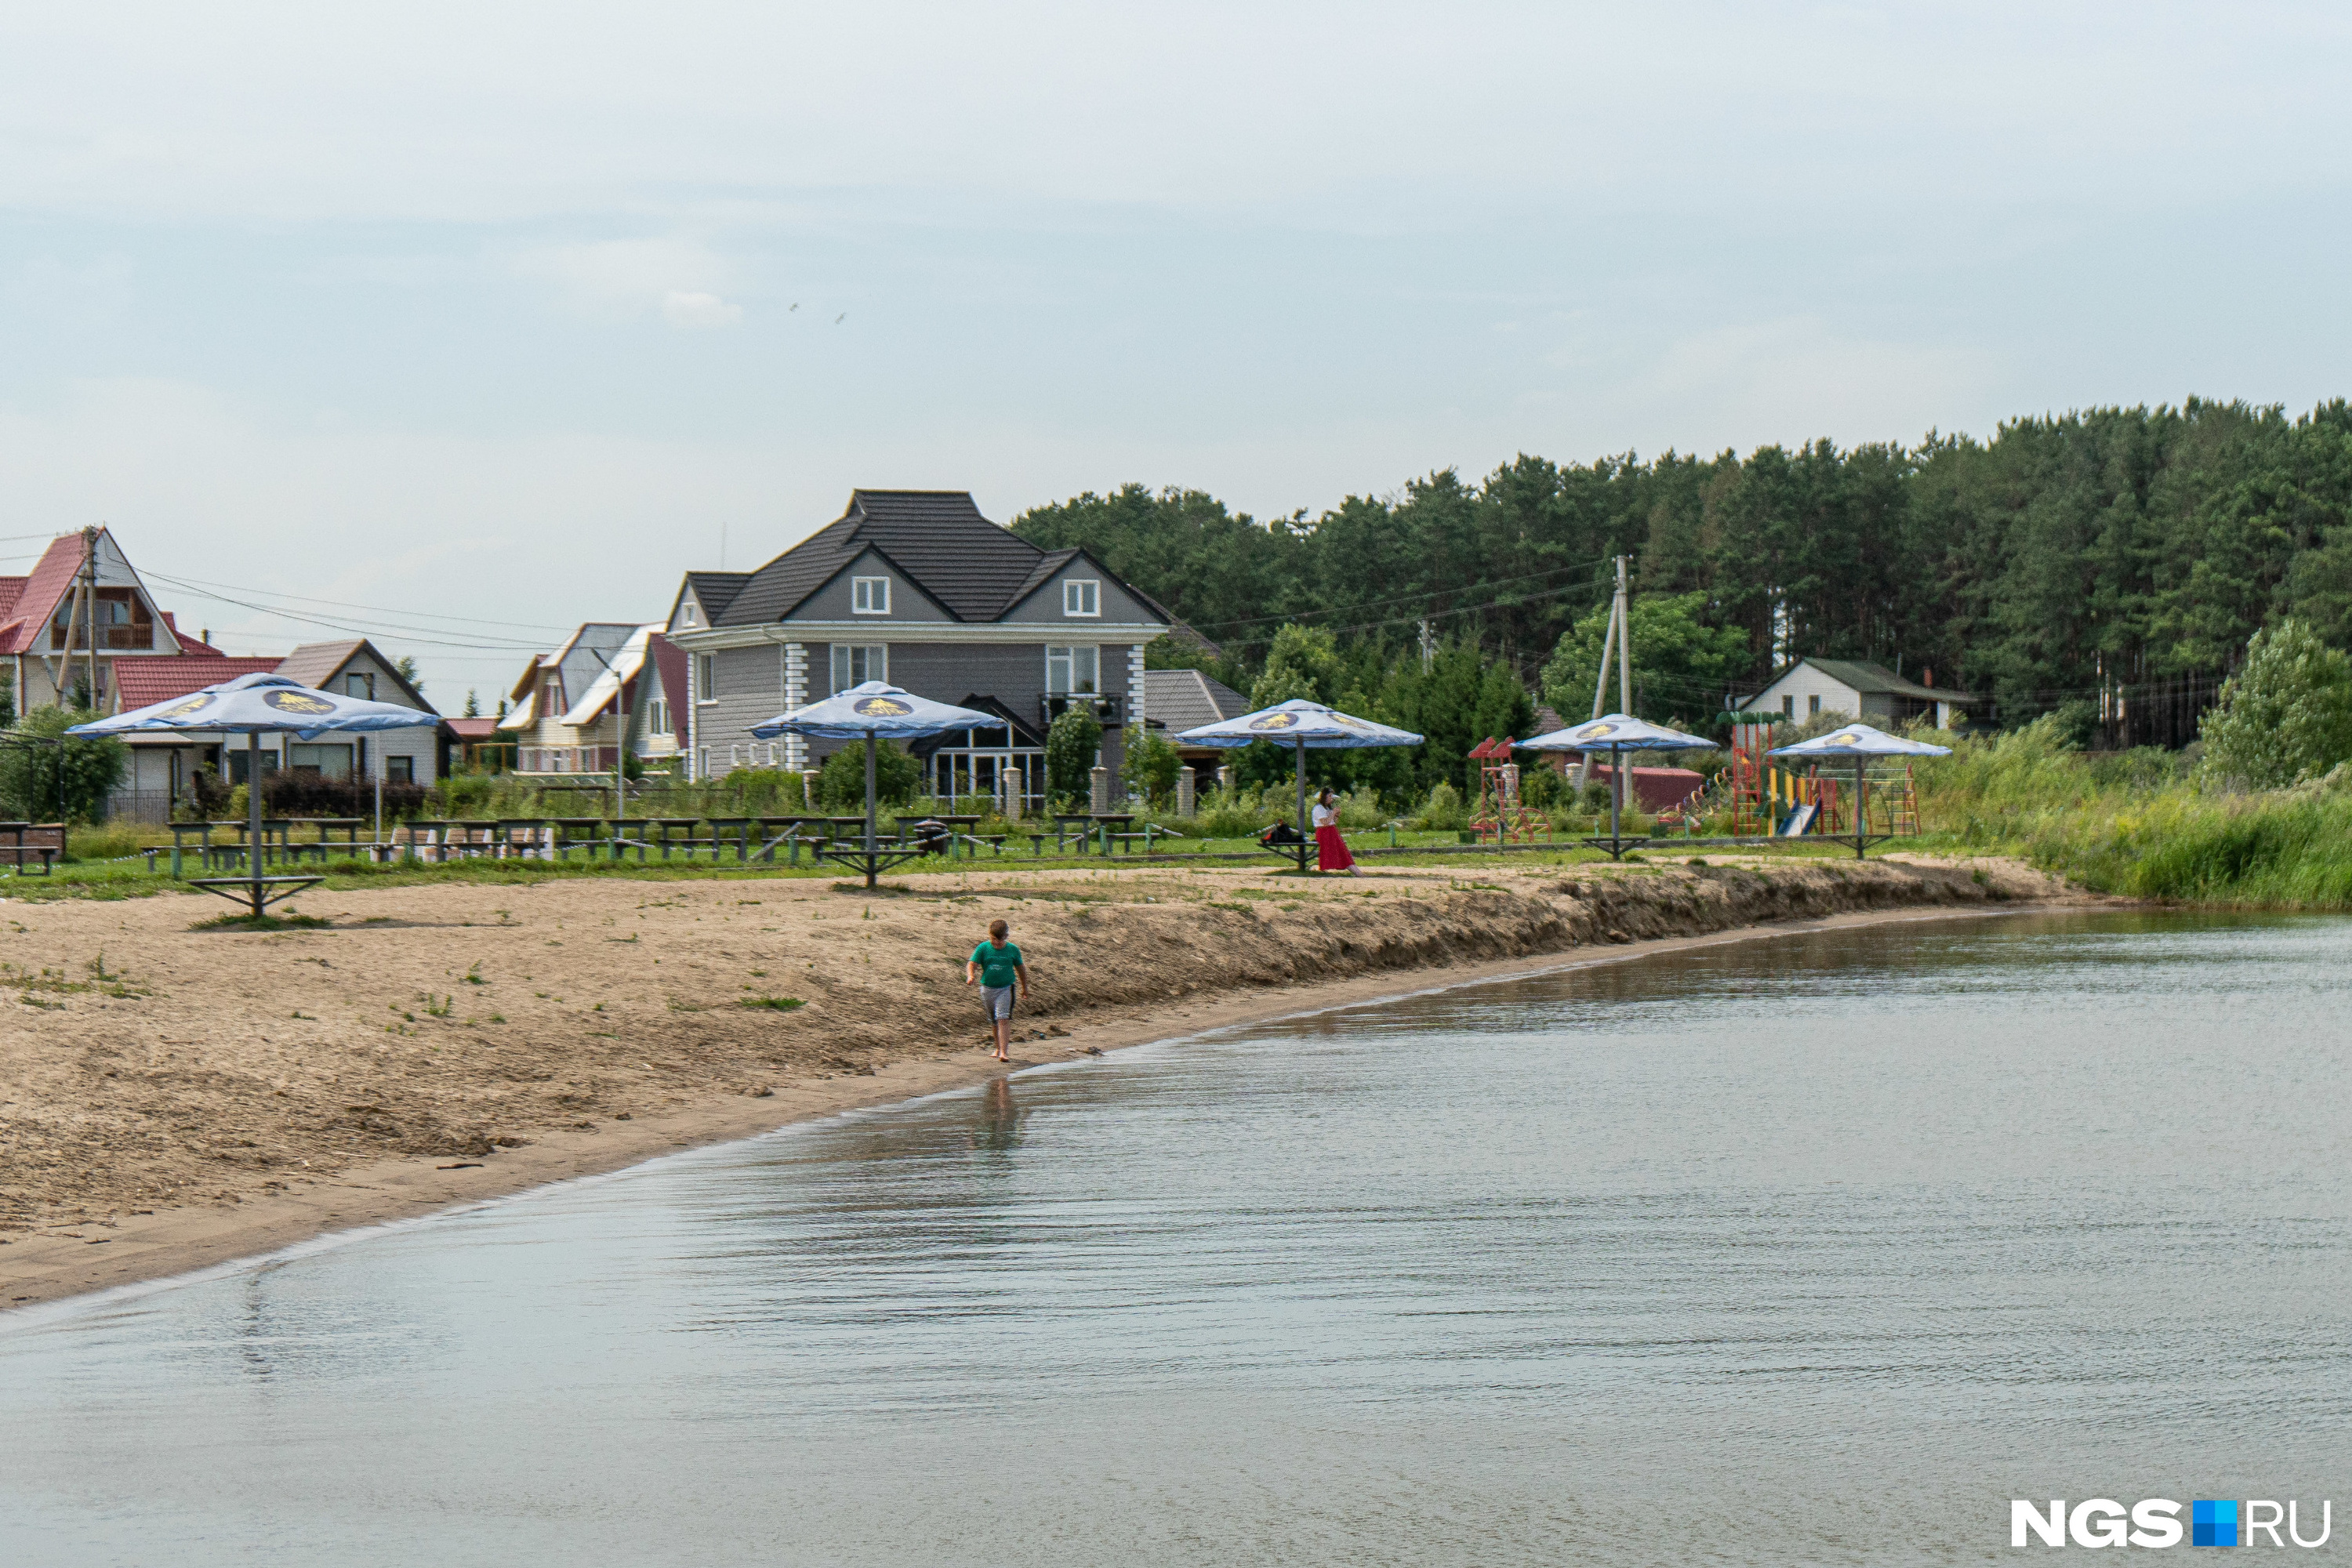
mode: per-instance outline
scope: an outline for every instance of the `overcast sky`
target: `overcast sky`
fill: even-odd
[[[2344,282],[2352,12],[2315,5],[244,5],[224,3],[0,8],[0,558],[14,572],[50,532],[105,521],[142,569],[311,616],[305,624],[159,584],[164,605],[241,654],[359,626],[420,659],[444,709],[509,684],[529,643],[580,620],[658,617],[685,568],[752,565],[835,516],[853,486],[970,488],[992,517],[1129,480],[1203,488],[1259,516],[1326,507],[1448,465],[1475,477],[1523,450],[1559,458],[1990,431],[2010,415],[2203,395],[2305,406],[2349,391]]]

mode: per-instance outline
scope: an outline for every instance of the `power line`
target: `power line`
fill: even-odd
[[[254,595],[264,599],[276,599],[304,605],[319,605],[397,616],[411,616],[428,620],[445,620],[474,625],[509,626],[564,633],[574,629],[570,626],[512,622],[509,620],[454,616],[410,609],[394,609],[243,587],[238,584],[212,583],[198,579],[184,579],[151,572],[146,574],[180,587],[231,589]]]
[[[1597,561],[1578,561],[1521,576],[1470,584],[1457,590],[1433,589],[1360,602],[1347,607],[1354,611],[1381,605],[1431,599],[1446,593],[1471,594],[1521,582],[1527,582],[1596,564]],[[1303,610],[1288,615],[1273,615],[1211,624],[1186,623],[1196,631],[1218,631],[1276,621],[1296,621],[1301,616],[1344,612],[1337,610]],[[1573,584],[1554,585],[1558,590],[1579,584]],[[1598,581],[1597,577],[1579,581]],[[1612,558],[1599,558],[1600,563]]]
[[[364,637],[397,635],[417,646],[447,647],[486,652],[505,651],[544,653],[541,644],[515,642],[459,642],[436,640],[408,627],[373,628],[299,614],[279,607],[263,605],[198,587],[159,574],[149,574],[155,581],[165,583],[215,602],[234,605],[265,615]],[[442,628],[423,628],[430,632]]]

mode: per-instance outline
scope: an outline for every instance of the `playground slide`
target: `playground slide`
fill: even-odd
[[[1801,836],[1811,831],[1818,813],[1818,807],[1812,804],[1800,804],[1784,818],[1779,829],[1779,836],[1790,837]]]

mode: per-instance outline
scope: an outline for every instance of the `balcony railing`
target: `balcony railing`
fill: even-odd
[[[1049,693],[1041,700],[1041,708],[1044,720],[1048,726],[1066,710],[1075,704],[1091,706],[1099,722],[1108,728],[1121,728],[1124,723],[1124,704],[1119,695],[1109,693]]]

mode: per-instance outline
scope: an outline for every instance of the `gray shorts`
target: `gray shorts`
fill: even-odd
[[[985,1016],[992,1021],[1011,1019],[1013,1012],[1014,987],[1011,985],[1002,986],[983,986],[980,988]]]

